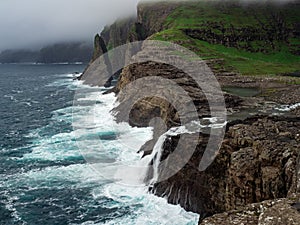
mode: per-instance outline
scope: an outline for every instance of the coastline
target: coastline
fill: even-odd
[[[299,181],[298,174],[300,149],[299,142],[299,78],[280,74],[276,75],[243,75],[234,71],[230,72],[222,60],[206,60],[218,79],[221,87],[240,88],[240,89],[253,88],[260,91],[252,96],[241,96],[225,93],[225,101],[229,116],[234,115],[227,125],[225,137],[220,150],[213,164],[205,171],[199,172],[196,168],[204,151],[203,147],[209,138],[204,134],[200,134],[196,151],[186,165],[174,176],[162,182],[155,183],[148,188],[150,192],[161,197],[166,197],[171,204],[180,205],[187,210],[200,214],[199,224],[218,224],[220,220],[214,220],[214,216],[222,218],[228,211],[233,214],[241,211],[230,211],[239,208],[242,212],[248,210],[249,204],[256,203],[255,208],[263,206],[271,208],[275,205],[263,202],[269,200],[281,203],[280,199],[285,198],[283,211],[296,221],[297,216],[289,206],[300,201],[297,188]],[[167,127],[162,127],[158,124],[154,124],[154,138],[146,143],[139,151],[146,157],[153,156],[150,166],[157,167],[157,157],[164,161],[172,153],[178,144],[181,135],[170,136],[163,140],[161,152],[154,151],[157,142],[166,132],[162,132],[175,127],[181,123],[173,107],[162,99],[150,97],[136,103],[133,107],[129,124],[138,127],[148,127],[152,117],[160,117]],[[205,98],[192,81],[175,68],[158,63],[150,62],[144,62],[128,66],[119,74],[117,84],[111,91],[118,93],[130,83],[148,76],[157,76],[173,80],[187,91],[199,111],[199,118],[204,117],[209,114]],[[162,14],[165,19],[177,6],[162,5],[161,13],[154,4],[140,4],[138,8],[138,15],[137,22],[121,42],[132,41],[137,41],[159,37],[169,29],[162,27],[161,21],[155,21],[155,16]],[[103,34],[104,42],[109,45],[119,32],[127,33],[122,27],[112,26],[110,33],[107,27]],[[121,112],[126,109],[126,101],[138,93],[139,89],[131,89],[126,96],[117,96],[120,104],[114,111]],[[225,223],[235,224],[234,220],[246,223],[252,220],[253,224],[257,224],[257,218],[236,214]],[[174,40],[178,44],[188,44],[191,48],[197,45],[196,40],[185,37],[180,40]],[[98,37],[95,41],[96,50],[101,52],[94,52],[94,56],[104,54]],[[157,168],[148,171],[147,178],[157,177]],[[134,58],[148,54],[147,50],[142,48]],[[284,219],[283,214],[273,215],[277,220]],[[195,141],[195,137],[190,137],[190,141],[183,144],[188,147],[191,142]],[[146,29],[142,33],[147,35],[139,35],[142,27]],[[168,32],[162,36],[168,41]],[[213,215],[212,219],[202,220]],[[171,37],[177,36],[171,32]],[[182,136],[189,137],[189,133]],[[92,58],[91,64],[96,59]]]

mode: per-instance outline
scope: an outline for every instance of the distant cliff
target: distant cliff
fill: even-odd
[[[0,63],[62,63],[89,62],[92,56],[92,50],[93,52],[92,46],[82,43],[59,43],[61,44],[56,44],[45,47],[37,51],[25,50],[6,50],[0,53]]]
[[[0,63],[26,63],[37,62],[38,56],[39,58],[39,53],[35,51],[25,50],[5,50],[0,53]]]
[[[64,43],[60,44],[57,44],[49,46],[42,48],[39,52],[39,56],[37,62],[42,63],[51,63],[66,62],[70,63],[79,62],[88,62],[90,59],[92,55],[92,47],[86,44],[82,43]]]

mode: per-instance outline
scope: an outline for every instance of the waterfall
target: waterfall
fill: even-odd
[[[163,145],[167,137],[167,133],[166,133],[162,135],[161,135],[155,145],[151,155],[151,159],[153,159],[153,177],[150,183],[153,184],[158,181],[159,175],[159,166],[161,159],[163,151]]]
[[[203,118],[202,121],[205,125],[201,124],[201,122],[199,122],[193,121],[185,125],[177,127],[170,128],[167,132],[161,135],[157,141],[150,156],[146,156],[144,160],[143,159],[143,163],[148,163],[145,165],[150,165],[151,161],[153,162],[152,169],[153,167],[153,175],[151,180],[150,181],[150,185],[153,185],[152,186],[159,181],[159,178],[160,174],[164,168],[160,168],[160,165],[163,152],[163,146],[167,138],[170,137],[179,135],[184,134],[193,134],[197,132],[205,132],[204,130],[208,128],[220,128],[224,127],[227,123],[227,121],[221,121],[220,122],[218,118]],[[205,120],[206,121],[210,122],[207,124],[205,124]],[[145,175],[146,178],[146,175],[148,171],[147,171]]]

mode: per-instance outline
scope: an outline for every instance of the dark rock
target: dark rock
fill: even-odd
[[[268,225],[280,225],[284,224],[291,225],[298,225],[300,220],[300,214],[292,205],[297,204],[294,199],[275,199],[277,200],[265,201],[260,203],[252,204],[246,206],[238,209],[215,215],[202,221],[199,225],[239,225],[243,224],[252,225],[259,225],[263,224]]]
[[[296,209],[298,209],[296,210],[300,212],[300,202],[296,202],[298,203],[293,203],[291,206]]]
[[[185,96],[180,96],[176,93],[170,93],[174,97],[178,97],[185,104],[190,104],[192,100],[198,112],[200,118],[211,115],[210,114],[209,106],[205,95],[195,81],[182,71],[170,65],[153,62],[144,62],[146,63],[133,64],[125,68],[122,73],[118,82],[115,90],[117,94],[131,83],[140,78],[154,76],[171,80],[183,88],[188,95],[187,99],[184,101]],[[126,108],[131,104],[127,103],[131,100],[131,97],[136,95],[140,92],[140,87],[135,89],[132,87],[127,93],[123,93],[122,96],[118,95],[119,102],[121,103],[115,110],[117,113],[117,118],[121,119],[126,117],[122,114],[130,110],[130,124],[134,126],[148,126],[150,120],[154,117],[158,117],[162,118],[167,127],[178,126],[180,122],[176,109],[167,101],[157,97],[150,96],[136,103],[132,108],[128,109]],[[237,96],[234,96],[229,94],[225,94],[225,103],[228,108],[238,108],[243,100]],[[147,89],[152,91],[154,85],[156,89],[161,91],[162,93],[171,91],[159,84],[145,84],[143,91],[147,93]]]
[[[179,204],[188,210],[196,212],[200,214],[202,218],[249,204],[270,199],[284,198],[296,192],[297,180],[297,157],[299,157],[300,142],[296,140],[296,136],[299,134],[300,122],[299,118],[294,118],[261,117],[257,116],[246,120],[239,124],[233,125],[229,127],[219,153],[213,163],[203,172],[199,172],[197,168],[206,145],[205,136],[201,135],[198,146],[188,164],[175,175],[167,180],[155,184],[151,190],[154,194],[165,197],[168,197],[168,201],[173,204]],[[164,145],[164,154],[168,155],[171,152],[177,147],[179,136],[169,138]],[[289,139],[279,139],[283,135],[282,131],[288,132]],[[189,146],[189,140],[185,145]]]
[[[94,51],[92,59],[88,66],[80,77],[79,79],[84,81],[84,83],[90,85],[95,86],[99,86],[110,87],[113,79],[113,71],[111,61],[107,53],[107,48],[105,43],[102,37],[98,34],[95,36],[94,47]],[[101,59],[100,56],[104,56]]]
[[[300,77],[300,71],[294,71],[294,72],[283,74],[283,76],[297,77]]]

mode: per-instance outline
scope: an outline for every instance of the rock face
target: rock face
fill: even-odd
[[[243,207],[238,210],[234,210],[224,213],[215,215],[202,221],[199,225],[220,225],[218,224],[227,225],[239,225],[243,224],[252,225],[283,225],[281,224],[290,225],[298,225],[300,220],[300,215],[299,210],[297,206],[299,203],[299,195],[298,198],[288,199],[281,199],[265,201],[260,203],[253,204]]]
[[[203,134],[200,136],[199,143],[193,156],[185,167],[174,176],[165,181],[155,184],[151,191],[157,195],[167,197],[169,202],[173,204],[179,204],[186,209],[199,213],[202,218],[221,212],[244,206],[248,204],[270,199],[284,198],[297,191],[297,182],[300,180],[296,173],[300,146],[299,131],[300,125],[299,118],[290,119],[286,118],[268,117],[254,117],[241,122],[235,125],[229,124],[222,146],[219,153],[213,163],[203,172],[199,172],[197,166],[205,148],[207,139]],[[167,158],[168,154],[174,150],[178,142],[179,136],[168,138],[163,147],[163,158]],[[184,144],[189,145],[189,141]]]
[[[84,80],[84,83],[93,86],[100,86],[109,87],[111,86],[111,82],[113,79],[113,74],[111,62],[109,57],[106,53],[108,52],[107,47],[102,37],[98,34],[95,36],[94,43],[94,49],[93,56],[88,66],[83,73],[79,78],[80,80]],[[102,59],[98,57],[103,56]],[[103,74],[100,77],[99,74]]]
[[[138,5],[137,9],[138,13],[137,22],[139,24],[143,27],[144,32],[144,36],[147,37],[151,36],[151,35],[164,29],[165,28],[164,24],[165,20],[170,13],[181,3],[177,2],[160,2],[158,5],[156,2],[152,2],[152,4],[149,0],[148,2],[143,2]]]
[[[158,77],[173,81],[187,93],[186,100],[184,100],[185,96],[179,96],[176,92],[169,94],[172,96],[179,99],[187,105],[190,104],[195,104],[199,117],[204,117],[210,115],[210,112],[207,100],[205,95],[193,79],[180,70],[170,65],[148,61],[143,63],[133,64],[127,67],[123,70],[115,89],[116,93],[118,93],[128,85],[138,79],[148,77]],[[134,126],[147,126],[153,117],[161,117],[168,129],[179,124],[180,124],[179,115],[171,104],[165,100],[150,96],[141,101],[137,102],[131,110],[130,124]],[[118,97],[119,102],[121,103],[116,110],[118,112],[117,117],[124,118],[122,112],[129,111],[126,108],[131,97],[136,95],[140,92],[140,87],[135,89],[131,88],[129,92]],[[225,100],[227,107],[234,108],[238,107],[242,101],[239,97],[227,94],[225,94]],[[161,96],[165,92],[169,92],[172,90],[165,90],[164,85],[157,83],[159,84],[155,84],[155,89],[160,90]],[[153,88],[153,84],[145,84],[143,91],[148,93]]]
[[[168,137],[164,142],[161,160],[167,159],[170,153],[174,152],[175,148],[184,149],[196,141],[197,147],[192,157],[182,169],[169,179],[155,184],[150,188],[151,192],[162,197],[167,197],[169,203],[179,204],[186,209],[200,214],[202,219],[212,215],[253,203],[270,199],[285,198],[292,193],[296,193],[297,179],[296,169],[300,146],[300,122],[299,118],[257,116],[243,121],[234,121],[228,125],[225,137],[219,153],[213,163],[203,172],[199,172],[198,166],[205,150],[209,135],[201,134],[198,139],[194,135],[183,134],[187,140],[183,143],[178,143],[180,135]],[[159,136],[167,129],[179,125],[181,121],[176,111],[168,101],[155,97],[148,97],[136,102],[132,108],[127,108],[129,100],[140,92],[140,88],[132,88],[124,95],[119,94],[118,99],[121,104],[116,108],[118,120],[124,118],[123,112],[130,111],[129,123],[134,126],[148,126],[152,119],[158,117],[162,119],[161,124],[165,124],[165,127],[155,127],[154,139],[146,143],[140,151],[144,151],[144,155],[150,154]],[[120,93],[126,86],[140,78],[156,76],[173,81],[187,92],[196,108],[200,118],[209,115],[209,110],[205,96],[193,80],[192,80],[182,71],[169,65],[149,61],[128,66],[123,70],[115,89],[116,93]],[[238,109],[242,101],[239,97],[225,95],[226,104],[228,108]],[[145,83],[142,91],[151,93],[153,84]],[[179,164],[183,158],[178,158],[176,162],[172,161],[167,167],[172,168],[172,164]],[[153,175],[153,169],[148,172],[149,180]],[[164,92],[163,86],[159,88],[159,83],[154,86]],[[186,104],[191,100],[187,99]],[[138,55],[143,55],[142,51]]]
[[[124,44],[126,43],[128,39],[134,25],[136,21],[136,17],[128,17],[130,18],[120,19],[118,20],[109,26],[106,26],[102,32],[101,31],[101,36],[102,36],[109,50],[110,49],[111,49]]]
[[[107,52],[107,48],[105,43],[102,37],[98,34],[97,34],[94,39],[94,50],[93,55],[91,61],[92,62],[94,61],[99,57]]]

